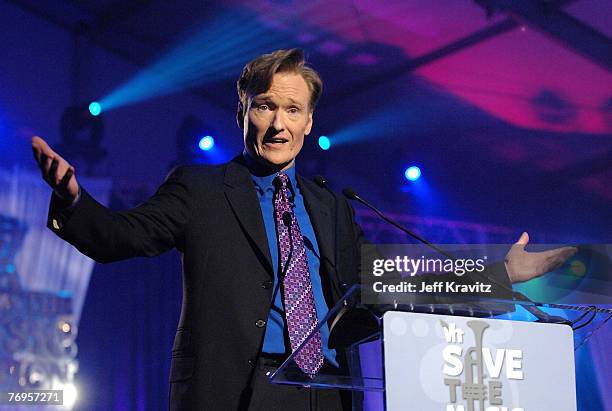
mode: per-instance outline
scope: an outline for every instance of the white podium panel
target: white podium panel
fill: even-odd
[[[420,411],[576,411],[576,401],[573,330],[565,325],[391,311],[384,314],[383,319],[385,398],[387,411],[411,410]]]

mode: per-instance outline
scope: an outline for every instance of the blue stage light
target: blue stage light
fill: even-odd
[[[101,104],[98,102],[94,101],[89,104],[89,113],[90,111],[91,115],[96,116],[100,115],[102,110]]]
[[[201,150],[206,151],[207,151],[213,148],[214,144],[214,138],[208,135],[201,138],[198,144],[198,146]]]
[[[318,142],[319,145],[322,150],[327,150],[331,147],[331,143],[330,139],[326,136],[325,137],[324,135],[319,137]]]
[[[418,180],[421,176],[421,171],[419,167],[415,166],[410,166],[412,167],[408,167],[405,171],[405,178],[411,181],[415,181]]]

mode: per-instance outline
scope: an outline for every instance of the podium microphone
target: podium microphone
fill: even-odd
[[[334,199],[335,209],[335,216],[334,225],[335,235],[334,254],[336,269],[337,274],[338,272],[338,281],[333,283],[339,296],[342,296],[349,288],[348,284],[341,282],[341,268],[339,254],[339,241],[338,208],[338,202],[335,193],[331,189],[326,178],[320,175],[316,175],[313,179],[317,185],[323,188],[331,194]]]
[[[351,200],[357,201],[364,205],[373,211],[381,218],[410,236],[440,253],[454,260],[456,258],[425,239],[407,229],[395,221],[388,217],[377,208],[362,198],[352,189],[347,187],[348,188],[344,188],[342,192],[344,196]]]
[[[433,244],[402,226],[398,223],[384,215],[380,210],[363,199],[351,188],[345,188],[342,192],[348,199],[357,201],[374,211],[380,217],[384,220],[407,234],[440,253],[454,260],[456,258]],[[547,322],[568,324],[568,321],[558,316],[552,316],[543,311],[538,308],[536,303],[523,294],[510,288],[491,277],[487,275],[478,274],[487,280],[492,282],[501,287],[504,291],[509,291],[515,300],[523,301],[532,303],[535,305],[527,305],[523,307],[542,322]]]
[[[336,314],[330,325],[330,333],[328,343],[331,348],[339,349],[348,346],[356,341],[360,341],[370,336],[376,331],[381,330],[376,315],[368,308],[362,305],[356,306],[345,301],[343,306]],[[330,193],[334,199],[336,209],[334,226],[335,230],[335,251],[336,271],[338,274],[338,283],[331,281],[340,297],[349,289],[350,285],[340,281],[341,271],[342,267],[339,255],[339,225],[338,221],[339,209],[338,200],[335,194],[331,189],[326,178],[317,174],[314,178],[315,183]]]
[[[325,188],[326,190],[331,191],[328,185],[328,181],[324,177],[320,175],[316,175],[314,178],[315,183],[321,187]]]

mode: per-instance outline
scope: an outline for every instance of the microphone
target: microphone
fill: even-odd
[[[388,217],[377,208],[362,198],[352,189],[347,187],[343,189],[344,196],[351,200],[357,201],[374,211],[377,215],[385,221],[429,247],[453,260],[458,259],[451,254],[450,254],[423,238],[404,227],[392,219]],[[507,291],[515,292],[513,290],[509,289],[504,285],[497,283],[503,288]],[[486,278],[497,282],[494,279]]]
[[[456,257],[442,250],[430,242],[407,229],[395,221],[386,216],[378,209],[363,199],[352,189],[347,187],[342,191],[345,197],[351,200],[357,201],[374,211],[380,217],[387,222],[414,238],[433,249],[450,258],[456,261]],[[510,288],[491,277],[475,272],[478,276],[494,283],[502,289],[511,293],[515,300],[533,303],[535,305],[528,305],[522,306],[528,311],[538,318],[539,321],[544,322],[560,323],[567,324],[567,321],[560,317],[550,315],[538,308],[536,303],[523,294]]]
[[[336,198],[336,194],[331,190],[325,177],[321,175],[316,175],[313,180],[318,186],[323,188],[331,194],[334,199],[335,209],[335,218],[334,225],[335,235],[334,254],[336,269],[338,275],[338,279],[337,284],[333,282],[337,292],[340,297],[346,292],[349,287],[347,283],[341,283],[340,268],[341,268],[339,254],[339,241],[338,206],[338,202]]]
[[[352,188],[344,188],[342,192],[344,196],[351,200],[357,201],[364,205],[375,212],[375,213],[385,221],[389,223],[420,242],[426,245],[440,253],[454,260],[456,258],[425,239],[407,229],[395,221],[391,219],[385,215],[377,208],[365,200],[360,197]]]
[[[347,347],[357,341],[361,341],[370,336],[375,332],[380,330],[379,322],[376,316],[367,306],[357,305],[354,302],[349,305],[346,299],[344,305],[335,315],[330,327],[330,333],[328,342],[329,348],[338,348]],[[330,188],[327,179],[319,174],[314,177],[315,183],[326,190],[333,196],[336,208],[335,213],[335,250],[336,271],[338,274],[338,284],[332,281],[340,297],[349,289],[349,284],[340,281],[340,276],[341,262],[339,256],[339,224],[338,219],[339,211],[338,209],[339,205],[336,195]]]
[[[324,176],[318,175],[316,175],[314,178],[315,183],[321,187],[322,187],[328,190],[329,191],[331,191],[328,186],[328,183]]]

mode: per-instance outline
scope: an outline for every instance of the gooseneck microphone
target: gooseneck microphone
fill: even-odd
[[[325,190],[331,191],[331,189],[329,188],[327,180],[323,176],[319,175],[316,175],[314,178],[315,183],[321,187],[327,189]]]
[[[355,303],[349,305],[346,299],[344,305],[336,314],[330,326],[330,333],[328,343],[331,348],[338,347],[346,347],[353,343],[364,339],[370,336],[376,331],[380,330],[379,322],[378,318],[371,308],[360,304],[355,305]],[[327,180],[321,174],[314,177],[315,183],[329,192],[334,199],[335,207],[335,220],[334,224],[335,232],[335,248],[334,252],[336,264],[336,272],[338,277],[336,282],[332,281],[339,296],[343,296],[349,289],[350,285],[341,281],[341,272],[342,266],[339,254],[339,244],[340,240],[339,229],[339,202],[336,194],[330,188]]]
[[[342,192],[344,196],[351,200],[357,201],[364,205],[373,211],[381,218],[390,224],[394,226],[410,236],[440,253],[452,259],[456,259],[455,257],[441,249],[427,240],[407,229],[392,219],[388,217],[377,208],[359,196],[353,189],[349,188],[344,188]]]
[[[443,250],[420,236],[412,232],[387,216],[374,206],[362,198],[351,188],[345,188],[342,192],[348,199],[357,201],[374,211],[377,215],[385,221],[426,245],[453,260],[457,259],[456,257]],[[486,279],[493,281],[507,291],[514,292],[512,289],[487,276]]]
[[[481,278],[494,283],[504,290],[510,292],[515,300],[533,303],[535,305],[525,305],[524,308],[538,318],[542,322],[562,323],[567,324],[567,320],[557,316],[552,316],[536,307],[542,303],[536,303],[520,292],[516,291],[486,274],[475,272]],[[398,223],[385,215],[378,209],[362,198],[351,188],[345,188],[342,192],[348,199],[357,201],[364,205],[376,213],[381,218],[385,221],[426,245],[451,259],[456,260],[456,257],[446,252],[435,245],[414,233],[402,226]]]
[[[317,185],[323,188],[331,194],[334,199],[335,210],[334,229],[335,236],[334,237],[335,241],[334,246],[334,256],[336,269],[336,273],[338,274],[337,282],[332,282],[335,287],[337,292],[340,297],[347,291],[348,287],[346,283],[341,282],[341,268],[339,254],[339,242],[338,203],[336,195],[329,186],[326,178],[320,175],[316,175],[313,179]]]

